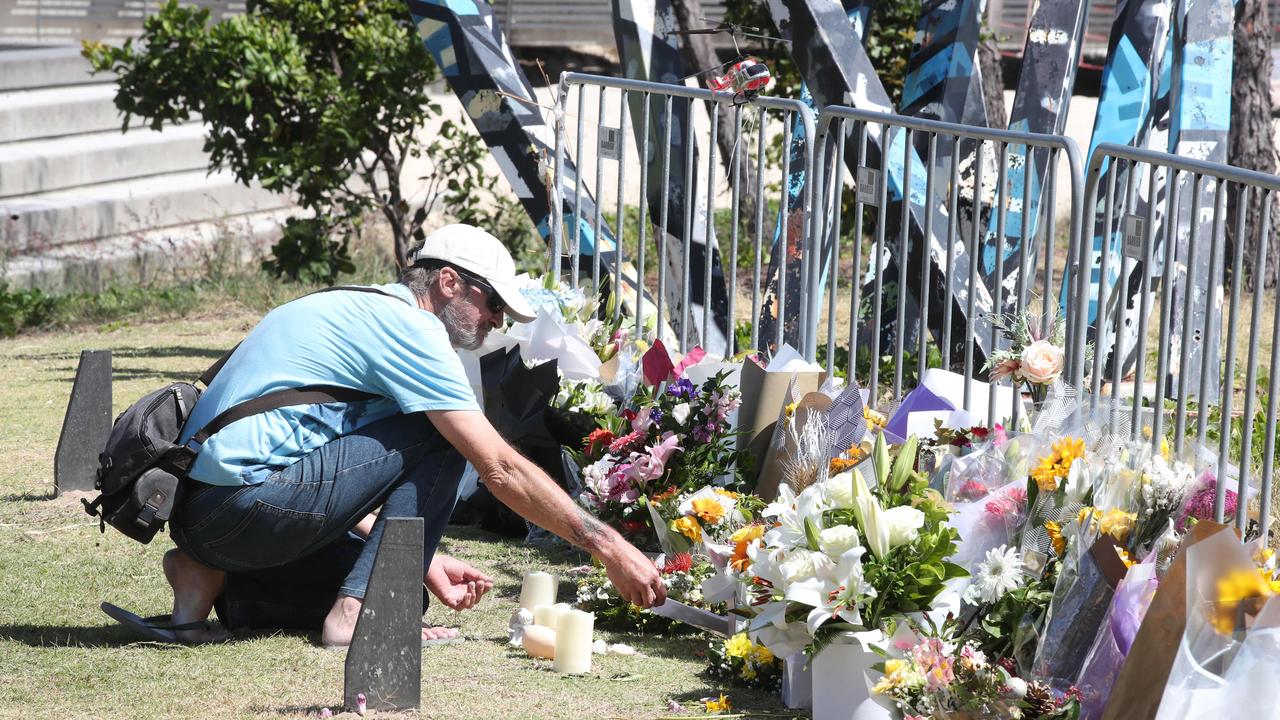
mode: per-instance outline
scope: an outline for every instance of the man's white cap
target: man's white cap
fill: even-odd
[[[510,253],[496,236],[480,228],[466,224],[450,224],[437,229],[427,236],[423,246],[411,259],[411,264],[433,259],[446,262],[475,274],[490,284],[505,303],[505,313],[518,322],[532,322],[535,318],[534,312],[519,290],[515,280],[515,265]]]

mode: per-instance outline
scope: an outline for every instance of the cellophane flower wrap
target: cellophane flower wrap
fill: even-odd
[[[1198,718],[1273,717],[1280,704],[1280,598],[1280,582],[1275,567],[1274,554],[1241,543],[1230,529],[1223,529],[1188,548],[1186,558],[1186,623],[1155,720]]]
[[[944,524],[947,512],[940,495],[927,487],[927,480],[914,470],[919,445],[914,437],[898,449],[895,461],[881,433],[872,452],[872,463],[813,484],[797,494],[787,485],[780,487],[779,497],[761,512],[768,525],[759,538],[745,543],[745,558],[734,564],[750,598],[750,636],[784,658],[804,649],[817,651],[838,631],[884,631],[906,614],[927,611],[947,580],[964,575],[963,569],[947,560],[955,550],[956,532]],[[871,490],[862,472],[872,473],[877,489]]]
[[[536,311],[545,309],[563,327],[581,339],[594,351],[602,363],[614,358],[625,344],[632,340],[633,328],[627,325],[628,316],[615,311],[616,298],[612,294],[602,303],[598,295],[589,292],[583,287],[573,287],[549,274],[540,279],[526,277],[519,288],[520,293]],[[652,333],[652,319],[644,330]]]
[[[726,373],[718,373],[698,387],[682,375],[683,368],[672,363],[658,342],[644,355],[645,379],[620,414],[610,418],[586,437],[576,458],[582,470],[583,490],[578,499],[583,506],[643,547],[658,547],[657,528],[648,507],[652,498],[669,499],[713,485],[733,494],[742,491],[742,470],[729,416],[741,401],[738,391],[725,385]],[[659,352],[665,363],[650,359]],[[697,534],[691,526],[688,534]]]
[[[597,627],[626,632],[669,634],[695,631],[695,627],[645,611],[621,598],[601,565],[595,564],[573,569],[578,577],[576,603],[578,609],[595,614]],[[714,568],[705,556],[680,553],[672,555],[659,555],[654,561],[669,599],[715,612],[724,612],[724,603],[706,603],[701,592],[702,582],[714,573]]]
[[[1117,587],[1100,632],[1086,660],[1077,685],[1081,694],[1081,719],[1093,720],[1101,718],[1112,688],[1158,586],[1156,557],[1153,553],[1145,562],[1130,567],[1125,577]]]

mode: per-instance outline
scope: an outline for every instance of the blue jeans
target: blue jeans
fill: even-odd
[[[325,444],[256,486],[216,486],[190,481],[181,509],[171,527],[172,537],[179,548],[204,564],[228,572],[230,581],[245,578],[280,589],[282,605],[308,600],[302,596],[326,589],[331,604],[333,592],[363,599],[387,517],[421,517],[425,520],[423,572],[428,568],[453,509],[465,461],[422,414],[392,416]],[[382,509],[366,542],[349,532],[362,518],[380,505]],[[268,600],[271,592],[256,593]]]

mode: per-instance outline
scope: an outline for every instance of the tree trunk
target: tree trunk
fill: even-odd
[[[1239,0],[1236,7],[1234,35],[1234,52],[1228,161],[1233,166],[1275,174],[1277,163],[1271,116],[1272,100],[1270,91],[1272,30],[1268,21],[1267,3],[1263,0]],[[1245,237],[1235,238],[1235,219],[1239,192],[1228,192],[1228,239],[1231,253],[1244,251],[1245,283],[1250,290],[1273,287],[1280,276],[1280,204],[1273,193],[1271,197],[1271,228],[1267,237],[1262,237],[1262,192],[1250,192],[1244,227]],[[1266,243],[1265,275],[1258,279],[1254,261],[1259,243]],[[1234,255],[1228,258],[1227,268],[1233,267]]]
[[[1000,54],[994,36],[984,34],[984,39],[980,41],[977,52],[982,82],[988,127],[1002,129],[1007,128],[1007,118],[1004,100],[1004,84]]]
[[[712,35],[708,34],[684,35],[682,49],[687,63],[693,70],[710,72],[699,72],[697,77],[701,87],[708,87],[710,76],[718,69],[719,61],[712,44]],[[736,134],[734,114],[730,109],[722,107],[718,116],[717,143],[721,162],[724,166],[729,183],[733,182],[732,163]],[[756,212],[756,199],[752,192],[756,185],[754,169],[745,156],[747,149],[741,148],[744,155],[739,171],[740,203],[739,217],[753,223]],[[673,7],[680,29],[684,31],[709,27],[709,23],[702,20],[704,16],[700,0],[673,0]]]

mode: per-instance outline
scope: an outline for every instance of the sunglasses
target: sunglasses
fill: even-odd
[[[477,287],[487,295],[485,301],[488,309],[491,313],[498,314],[504,311],[506,303],[489,283],[482,278],[464,269],[451,265],[447,265],[470,285]]]

